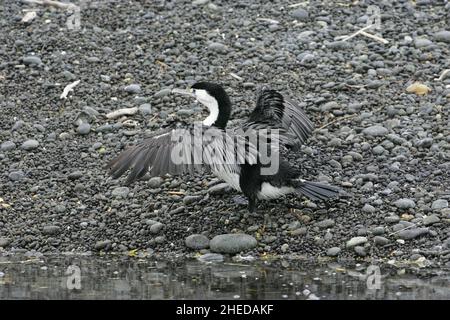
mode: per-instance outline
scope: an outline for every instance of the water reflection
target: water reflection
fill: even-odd
[[[381,268],[377,283],[368,278],[367,269],[368,265],[346,266],[335,263],[323,264],[313,264],[306,262],[275,262],[239,263],[229,262],[206,264],[195,260],[185,261],[156,261],[126,257],[67,256],[61,257],[41,257],[37,259],[30,259],[13,256],[2,256],[0,260],[0,299],[450,299],[450,274],[447,272],[427,270],[426,274],[412,270],[405,270],[399,273],[396,269]],[[74,273],[67,274],[69,266],[79,267],[81,289],[72,289]]]

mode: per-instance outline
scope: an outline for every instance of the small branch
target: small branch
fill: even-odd
[[[230,73],[229,75],[238,80],[241,81],[243,80],[243,78],[239,76],[234,73]]]
[[[28,4],[33,4],[40,5],[49,6],[61,9],[72,9],[76,7],[77,6],[71,3],[65,3],[53,0],[22,0],[23,3]]]
[[[346,41],[354,37],[368,29],[372,27],[374,25],[369,25],[359,30],[352,34],[351,35],[345,36],[340,40],[342,41]],[[341,38],[340,36],[339,38]]]
[[[437,81],[441,81],[445,78],[448,73],[450,73],[450,69],[446,69],[441,73],[440,77],[435,79]]]
[[[279,24],[279,21],[277,20],[272,19],[268,18],[258,18],[255,20],[260,21],[267,22],[271,24]]]
[[[354,115],[350,115],[338,118],[322,126],[315,130],[316,131],[323,129],[334,123],[345,120],[353,118],[357,116],[357,114],[352,114]]]
[[[307,5],[309,1],[304,1],[306,2],[297,3],[286,6],[289,8],[295,8],[300,6]]]
[[[137,107],[134,107],[130,108],[125,108],[113,111],[105,115],[109,119],[114,119],[118,118],[122,116],[128,116],[136,114],[138,112],[138,108]]]
[[[360,32],[360,34],[375,40],[380,42],[384,44],[388,44],[389,42],[389,41],[376,35],[371,34],[364,31]]]
[[[168,194],[171,195],[185,195],[185,192],[175,191],[168,191]]]
[[[413,224],[411,225],[410,225],[404,228],[390,234],[388,235],[390,236],[394,235],[402,231],[409,229],[413,227],[417,227],[415,226],[417,225]]]
[[[60,97],[60,99],[66,99],[70,91],[72,91],[74,90],[72,89],[80,83],[80,80],[78,80],[68,85],[64,88],[63,92]]]

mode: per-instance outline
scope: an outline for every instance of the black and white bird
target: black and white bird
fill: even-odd
[[[200,126],[191,124],[183,128],[169,128],[156,133],[124,151],[107,165],[113,178],[118,178],[130,169],[126,184],[139,180],[147,173],[152,176],[191,174],[205,170],[211,172],[247,197],[249,212],[255,212],[257,200],[275,199],[291,193],[305,196],[313,200],[326,200],[339,195],[339,188],[330,185],[302,180],[300,170],[291,165],[279,152],[279,148],[291,149],[304,143],[313,131],[313,125],[301,108],[278,92],[274,90],[264,88],[258,94],[256,106],[248,118],[240,128],[227,129],[227,124],[231,114],[231,102],[224,88],[219,84],[208,82],[199,82],[187,89],[173,89],[172,93],[190,96],[208,108],[209,113]],[[262,146],[242,134],[242,130],[246,132],[250,130],[257,132],[268,131],[277,133],[276,139],[271,135],[263,147],[270,150],[277,158],[277,171],[269,174],[263,174],[263,169],[269,167],[273,163],[262,163]],[[201,139],[196,141],[196,130],[201,132]],[[231,140],[233,143],[223,143]]]

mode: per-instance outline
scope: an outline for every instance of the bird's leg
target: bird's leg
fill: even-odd
[[[248,209],[250,213],[255,213],[256,211],[256,199],[252,197],[249,197],[248,200]]]

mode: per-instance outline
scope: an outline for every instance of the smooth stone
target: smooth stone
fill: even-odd
[[[188,236],[185,240],[185,244],[188,248],[192,249],[197,250],[205,249],[209,247],[209,240],[205,235],[199,234],[195,234]]]
[[[143,104],[138,107],[139,113],[145,116],[151,114],[152,111],[151,106],[150,104],[146,103],[144,104]]]
[[[440,222],[440,218],[435,214],[432,214],[423,219],[423,224],[426,226],[434,224]]]
[[[416,228],[414,229],[409,229],[400,231],[397,233],[397,237],[404,240],[408,240],[416,238],[420,236],[425,235],[429,233],[429,229],[427,228]]]
[[[94,247],[97,250],[105,249],[109,249],[111,245],[111,241],[109,240],[104,240],[102,241],[97,241]]]
[[[12,150],[16,148],[16,144],[12,141],[6,141],[1,144],[0,149],[2,151],[8,151]]]
[[[375,236],[373,239],[376,245],[384,246],[385,245],[389,243],[390,241],[390,240],[384,237],[380,236]]]
[[[53,235],[59,233],[61,228],[59,226],[55,226],[52,225],[48,226],[44,226],[42,232],[44,234],[49,235]]]
[[[22,60],[25,65],[40,65],[42,64],[42,60],[37,56],[27,56],[22,59]]]
[[[38,141],[33,139],[28,139],[30,140],[26,140],[21,146],[21,150],[22,149],[27,151],[35,149],[39,146],[39,142]]]
[[[9,173],[8,178],[13,181],[18,181],[22,180],[25,176],[23,172],[24,171],[19,170],[18,171],[14,171]]]
[[[367,237],[359,236],[358,237],[354,237],[347,241],[346,246],[347,248],[351,248],[365,243],[367,242]]]
[[[342,250],[338,247],[333,247],[328,249],[326,255],[332,257],[338,256],[341,251]]]
[[[301,21],[307,21],[309,19],[309,15],[308,11],[305,10],[301,8],[294,10],[291,14],[296,20]]]
[[[111,194],[113,195],[111,196],[117,197],[126,198],[128,195],[130,191],[128,187],[118,187],[114,189]]]
[[[165,225],[163,223],[157,222],[153,224],[150,227],[150,233],[154,234],[158,234],[164,227]]]
[[[234,254],[242,251],[246,251],[254,248],[258,245],[256,239],[252,236],[244,234],[225,234],[219,235],[214,237],[210,242],[210,247],[213,252]]]
[[[89,133],[91,129],[91,128],[90,124],[86,123],[81,123],[77,128],[77,133],[81,135],[85,135]]]
[[[149,187],[153,189],[159,188],[164,181],[163,178],[159,177],[152,177],[148,182]]]
[[[442,30],[434,34],[434,38],[436,41],[450,43],[450,31],[446,30]]]
[[[431,208],[433,210],[440,210],[448,207],[449,205],[448,201],[444,199],[438,199],[433,202]]]
[[[131,84],[129,85],[128,85],[124,87],[124,91],[128,93],[132,93],[134,94],[139,93],[141,92],[141,88],[139,84]]]
[[[11,242],[9,238],[4,237],[0,237],[0,247],[4,247],[3,248],[7,247],[10,243]]]
[[[388,130],[388,129],[382,126],[378,125],[374,125],[367,128],[363,129],[363,134],[370,136],[376,137],[381,136],[387,135],[389,131]]]
[[[393,203],[397,208],[402,209],[407,209],[416,207],[415,206],[415,202],[411,199],[404,198],[397,200]]]

